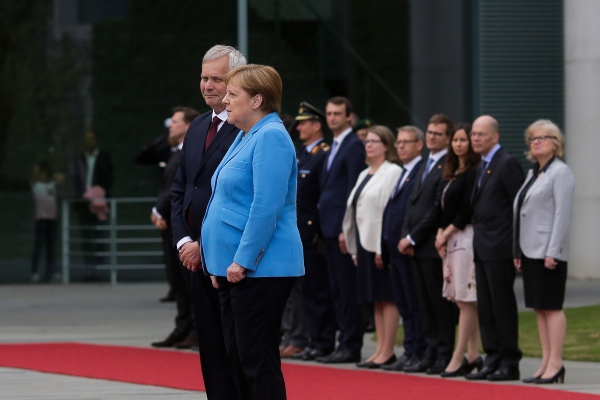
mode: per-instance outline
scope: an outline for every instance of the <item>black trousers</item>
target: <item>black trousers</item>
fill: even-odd
[[[163,244],[165,255],[166,268],[170,273],[171,284],[176,302],[177,314],[175,320],[175,328],[172,334],[179,340],[185,339],[191,332],[195,332],[195,328],[190,291],[190,281],[188,271],[181,262],[177,251],[173,244],[173,234],[170,228],[163,232]]]
[[[218,292],[212,285],[210,277],[204,274],[202,270],[191,272],[185,269],[190,279],[192,302],[199,342],[200,363],[207,396],[211,400],[233,400],[242,399],[235,382],[231,366],[229,362],[224,339],[220,305]]]
[[[398,257],[391,257],[390,262],[391,266],[390,271],[392,288],[394,300],[402,319],[402,325],[404,332],[404,340],[403,345],[406,357],[423,357],[427,346],[425,340],[418,295],[412,268],[410,258],[399,254]]]
[[[42,250],[44,247],[46,252],[46,273],[49,276],[56,272],[55,249],[57,230],[57,220],[53,219],[37,219],[35,223],[34,245],[32,255],[32,273],[38,273],[38,265]]]
[[[309,344],[309,330],[306,315],[303,296],[304,277],[299,277],[294,286],[287,301],[282,320],[281,330],[283,333],[281,340],[281,345],[286,347],[293,346],[303,349]]]
[[[320,253],[317,244],[303,242],[303,248],[305,269],[305,273],[303,285],[303,295],[306,317],[310,332],[310,347],[328,353],[334,350],[335,346],[335,338],[337,327],[331,294],[329,278],[327,267],[324,255]]]
[[[324,247],[329,277],[330,288],[333,301],[336,320],[340,331],[338,337],[339,344],[338,349],[344,349],[354,353],[360,352],[363,343],[364,327],[365,329],[362,313],[362,306],[357,299],[357,279],[356,268],[349,254],[342,254],[339,248],[339,243],[337,238],[333,239],[324,239]]]
[[[485,261],[478,258],[476,253],[475,259],[478,309],[479,323],[483,347],[486,354],[485,365],[494,367],[503,366],[517,366],[523,354],[518,347],[518,317],[517,304],[513,287],[516,273],[512,259]]]
[[[456,305],[442,297],[443,279],[443,263],[441,259],[419,259],[413,258],[411,262],[416,289],[418,295],[425,339],[427,346],[423,357],[433,361],[438,360],[449,361],[452,357],[455,338],[455,329],[457,321],[458,311]]]
[[[294,277],[246,278],[237,283],[229,283],[225,277],[218,277],[219,287],[218,292],[221,306],[223,330],[228,357],[236,384],[240,392],[242,400],[278,400],[287,399],[279,352],[279,332],[282,317],[288,297],[297,279]]]

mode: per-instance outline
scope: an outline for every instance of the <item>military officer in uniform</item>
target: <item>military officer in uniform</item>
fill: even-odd
[[[323,131],[325,124],[325,116],[323,112],[307,102],[301,102],[298,114],[296,117],[298,134],[304,145],[297,149],[298,170],[297,197],[297,222],[303,246],[305,267],[305,275],[302,282],[302,291],[306,321],[309,328],[310,341],[308,346],[300,353],[295,354],[292,358],[305,360],[311,360],[330,354],[334,349],[337,326],[335,318],[327,268],[321,244],[321,236],[317,206],[320,195],[319,175],[329,151],[329,145],[324,142]]]

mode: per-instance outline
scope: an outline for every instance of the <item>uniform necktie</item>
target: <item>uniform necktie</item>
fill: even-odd
[[[217,133],[219,122],[220,124],[220,119],[216,115],[213,119],[209,129],[207,135],[205,143],[205,150],[207,149],[213,140]]]
[[[430,157],[429,156],[425,171],[424,172],[422,176],[422,184],[428,175],[431,167],[434,162],[434,159]]]

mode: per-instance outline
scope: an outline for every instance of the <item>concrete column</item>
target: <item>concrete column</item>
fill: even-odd
[[[564,0],[565,22],[565,114],[566,160],[572,169],[576,178],[570,250],[569,271],[570,276],[578,278],[600,278],[600,98],[600,23],[600,0]]]

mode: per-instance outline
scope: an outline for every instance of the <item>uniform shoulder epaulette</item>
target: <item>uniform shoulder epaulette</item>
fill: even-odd
[[[325,151],[329,151],[330,149],[330,145],[325,142],[321,142],[319,145],[319,147]]]

